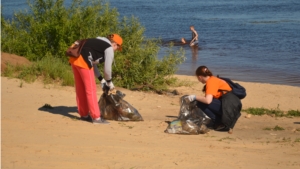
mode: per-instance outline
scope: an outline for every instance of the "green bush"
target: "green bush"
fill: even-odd
[[[32,74],[34,76],[42,76],[47,82],[53,80],[61,79],[64,85],[73,85],[74,81],[70,80],[72,76],[68,73],[62,73],[71,70],[68,66],[61,66],[68,63],[68,59],[65,55],[65,51],[76,39],[88,38],[100,36],[106,36],[111,33],[117,33],[121,35],[123,39],[123,51],[115,53],[115,65],[113,68],[113,81],[118,86],[131,89],[136,88],[147,90],[165,90],[169,84],[176,81],[171,77],[176,71],[179,64],[183,62],[185,58],[183,50],[175,51],[170,44],[169,53],[161,59],[158,58],[160,39],[147,39],[143,36],[145,29],[135,17],[125,17],[119,20],[119,14],[116,9],[111,9],[108,3],[98,0],[73,0],[72,4],[68,7],[64,7],[64,0],[28,0],[29,11],[20,11],[14,14],[13,20],[5,20],[1,15],[1,39],[2,51],[23,56],[36,63],[32,65],[31,69],[21,69],[20,76]],[[104,69],[100,67],[100,70]]]
[[[1,43],[3,51],[20,55],[25,57],[32,61],[40,60],[42,58],[47,55],[60,58],[67,59],[64,53],[67,47],[71,45],[75,40],[83,38],[94,37],[108,34],[111,30],[113,32],[117,31],[116,26],[118,23],[117,18],[118,14],[115,9],[110,10],[108,5],[102,5],[101,1],[92,1],[74,0],[71,6],[67,8],[64,5],[64,0],[32,0],[27,2],[31,10],[22,12],[15,13],[12,21],[1,19],[2,28],[1,32],[2,38]]]

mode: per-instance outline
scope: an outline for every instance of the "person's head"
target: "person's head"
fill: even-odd
[[[117,50],[121,51],[122,49],[122,45],[123,41],[120,35],[116,34],[111,34],[106,37],[110,40],[110,41],[112,45],[112,47],[115,52]]]
[[[181,41],[184,45],[186,42],[185,38],[181,38]]]
[[[194,30],[194,26],[192,26],[194,25],[190,26],[190,30]]]
[[[197,77],[198,81],[199,81],[204,84],[205,84],[208,78],[214,75],[212,73],[206,66],[199,66],[195,72],[195,74]]]

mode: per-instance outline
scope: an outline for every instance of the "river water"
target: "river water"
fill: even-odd
[[[116,8],[121,16],[135,16],[146,29],[145,36],[149,38],[160,38],[165,42],[173,41],[178,41],[183,37],[187,39],[191,39],[190,25],[194,25],[199,35],[199,46],[195,49],[188,46],[175,46],[175,49],[184,48],[187,59],[184,63],[180,65],[177,74],[190,75],[194,75],[195,69],[201,65],[205,65],[216,75],[229,77],[235,80],[243,81],[300,86],[300,0],[294,0],[208,0],[192,0],[188,1],[178,0],[169,0],[165,1],[155,0],[109,0],[110,6]],[[7,18],[11,17],[14,10],[25,9],[27,8],[26,0],[2,0],[2,14]],[[158,56],[160,57],[166,52],[166,47],[162,46]],[[66,4],[72,1],[66,0]]]

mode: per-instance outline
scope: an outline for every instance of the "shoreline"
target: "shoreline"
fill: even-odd
[[[248,80],[250,81],[244,80],[235,80],[234,78],[230,78],[234,81],[239,82],[255,83],[267,84],[274,85],[282,85],[296,87],[300,87],[300,82],[299,84],[297,83],[287,83],[289,84],[285,83],[277,83],[273,82],[272,84],[272,82],[262,81],[254,81]],[[181,76],[179,75],[186,76],[194,76],[192,75],[187,75],[183,73],[181,74],[182,73],[177,73],[174,75],[178,75]],[[227,77],[229,76],[225,76],[223,77]]]

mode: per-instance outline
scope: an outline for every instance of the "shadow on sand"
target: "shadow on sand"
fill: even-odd
[[[165,117],[170,118],[174,118],[174,121],[176,119],[178,119],[178,116],[170,116],[168,115]],[[173,120],[169,120],[165,120],[165,123],[170,124]]]
[[[77,113],[77,107],[73,107],[61,106],[55,106],[53,107],[47,104],[46,104],[38,109],[38,110],[41,111],[49,112],[49,113],[61,115],[72,119],[80,119],[80,118],[71,114],[72,113]]]

